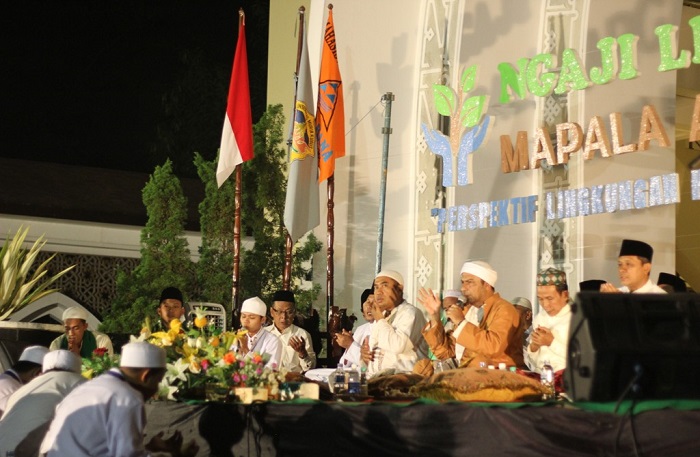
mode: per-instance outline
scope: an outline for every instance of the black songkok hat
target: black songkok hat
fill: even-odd
[[[274,293],[273,298],[273,302],[279,301],[282,302],[290,302],[295,304],[295,298],[293,292],[288,290],[279,290]]]
[[[675,292],[687,292],[687,287],[685,281],[676,275],[671,274],[669,273],[661,272],[658,278],[657,285],[668,285],[672,286]]]
[[[648,244],[641,241],[624,239],[622,243],[620,251],[619,256],[636,256],[643,257],[647,259],[651,262],[653,254],[653,248]]]
[[[362,292],[361,297],[361,307],[370,295],[373,295],[373,289],[366,289]]]
[[[182,292],[178,288],[172,287],[168,287],[162,291],[160,299],[160,303],[168,299],[174,299],[178,300],[182,303],[184,303]]]
[[[592,291],[599,292],[601,285],[607,282],[604,280],[596,279],[584,280],[586,281],[579,282],[579,291]]]

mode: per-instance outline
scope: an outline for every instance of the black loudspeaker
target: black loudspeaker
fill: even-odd
[[[635,294],[583,292],[578,294],[572,309],[565,380],[565,390],[573,401],[616,401],[623,397],[642,399],[700,399],[700,295],[687,293],[663,294]]]

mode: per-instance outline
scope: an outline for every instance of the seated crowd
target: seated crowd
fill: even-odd
[[[447,368],[464,367],[513,367],[538,373],[546,361],[557,371],[565,369],[571,309],[567,274],[552,267],[538,272],[535,281],[539,310],[534,316],[531,301],[520,296],[508,302],[496,289],[498,274],[486,261],[465,261],[460,272],[460,290],[447,290],[439,294],[429,288],[419,288],[417,300],[422,309],[408,302],[404,295],[404,278],[399,272],[384,269],[375,276],[372,288],[364,291],[361,298],[362,315],[367,322],[351,332],[343,330],[334,335],[335,340],[345,351],[339,362],[344,366],[364,366],[369,377],[397,373],[413,373],[427,376]],[[36,346],[28,347],[15,365],[0,376],[0,455],[15,452],[19,455],[142,455],[160,451],[184,456],[197,454],[195,443],[184,443],[179,432],[166,439],[159,433],[145,445],[142,439],[144,426],[144,401],[152,396],[165,373],[165,351],[146,342],[131,342],[122,348],[120,367],[87,382],[80,375],[80,359],[99,346],[113,352],[109,336],[88,329],[86,312],[80,308],[69,308],[63,315],[65,334],[54,340],[49,349]],[[269,354],[268,366],[282,368],[290,372],[303,373],[315,368],[317,360],[310,334],[295,324],[296,306],[294,294],[288,291],[275,292],[270,309],[258,296],[244,300],[239,320],[248,333],[229,349],[240,354]],[[579,289],[615,293],[664,293],[668,290],[684,290],[673,275],[664,275],[666,290],[650,281],[653,250],[647,243],[624,239],[619,255],[618,272],[622,287],[618,288],[602,280],[590,280],[579,283]],[[182,293],[171,286],[163,291],[158,308],[158,328],[169,328],[172,320],[184,320],[185,310]],[[267,325],[268,310],[273,321]]]

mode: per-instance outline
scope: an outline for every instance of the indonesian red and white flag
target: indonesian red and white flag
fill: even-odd
[[[233,172],[236,166],[253,158],[253,138],[247,56],[244,21],[240,21],[239,34],[234,59],[227,103],[227,108],[223,128],[216,175],[218,187],[220,187]]]

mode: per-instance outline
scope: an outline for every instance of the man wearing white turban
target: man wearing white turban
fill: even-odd
[[[519,313],[510,302],[500,297],[494,288],[497,278],[497,273],[488,263],[481,261],[469,261],[464,263],[461,270],[461,291],[466,300],[466,304],[461,321],[458,316],[454,332],[445,332],[439,313],[441,305],[439,298],[429,289],[423,288],[419,290],[419,303],[423,304],[430,316],[430,322],[423,328],[423,335],[431,349],[440,360],[454,356],[458,361],[460,366],[478,366],[482,362],[491,365],[504,363],[508,366],[523,366],[523,350],[521,342],[516,341],[514,337],[519,326]],[[418,371],[427,375],[430,367],[421,366]]]

